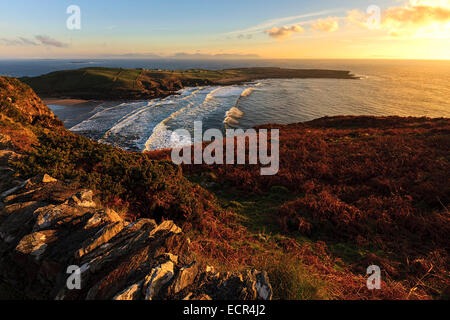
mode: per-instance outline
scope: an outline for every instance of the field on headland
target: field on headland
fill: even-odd
[[[25,77],[20,79],[31,86],[38,95],[45,97],[80,99],[118,100],[123,99],[135,100],[144,99],[162,98],[175,93],[185,87],[211,85],[228,85],[269,78],[321,78],[356,79],[348,71],[266,68],[253,68],[231,69],[216,71],[196,69],[186,70],[159,70],[108,68],[95,67],[75,70],[59,71],[36,77]]]

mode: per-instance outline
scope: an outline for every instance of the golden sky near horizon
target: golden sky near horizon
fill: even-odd
[[[260,50],[266,56],[271,57],[294,58],[300,57],[305,58],[366,58],[432,59],[450,59],[450,0],[410,0],[402,5],[391,7],[384,10],[376,7],[369,7],[366,11],[354,10],[348,10],[344,16],[333,16],[304,23],[275,27],[265,31],[268,35],[278,41],[275,47],[269,42],[265,43]]]

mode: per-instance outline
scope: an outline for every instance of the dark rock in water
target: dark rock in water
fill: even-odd
[[[0,281],[14,288],[25,299],[63,299],[67,300],[90,299],[139,300],[170,299],[202,300],[217,299],[272,299],[272,290],[265,272],[251,271],[236,273],[216,273],[212,267],[199,264],[194,261],[188,261],[189,241],[178,226],[170,220],[157,224],[153,219],[141,219],[134,222],[126,221],[112,210],[104,208],[94,200],[94,193],[89,190],[80,190],[44,174],[20,183],[12,189],[8,184],[1,184],[0,193],[6,195],[0,203]],[[73,275],[67,272],[70,266],[77,266],[75,275],[79,274],[80,287],[72,290],[67,285]],[[12,173],[10,168],[1,171],[5,178],[11,179]]]

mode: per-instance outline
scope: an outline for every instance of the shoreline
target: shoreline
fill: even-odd
[[[40,98],[45,105],[54,105],[68,107],[79,107],[96,105],[100,104],[104,102],[103,100],[98,100],[76,99],[68,98],[60,97],[62,98],[48,97],[40,97]]]

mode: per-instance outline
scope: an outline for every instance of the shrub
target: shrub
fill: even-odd
[[[158,220],[165,219],[171,219],[181,223],[188,221],[194,224],[202,225],[203,215],[217,211],[212,197],[204,190],[191,184],[183,175],[179,167],[168,161],[154,161],[142,154],[134,153],[128,153],[110,146],[96,143],[84,137],[73,135],[61,129],[54,132],[40,133],[39,142],[23,161],[14,164],[21,174],[28,177],[42,173],[47,173],[58,179],[75,181],[84,187],[94,189],[100,192],[102,200],[116,205],[120,203],[129,208],[129,218],[144,217],[150,217]]]

